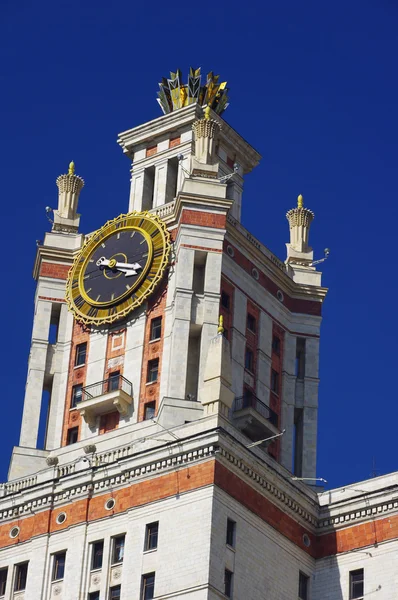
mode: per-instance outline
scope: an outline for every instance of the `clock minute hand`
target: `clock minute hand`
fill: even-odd
[[[107,267],[112,269],[116,269],[124,273],[126,277],[130,276],[137,275],[137,270],[142,268],[139,263],[122,263],[118,262],[113,259],[109,260],[102,256],[97,262],[97,266],[102,267]]]

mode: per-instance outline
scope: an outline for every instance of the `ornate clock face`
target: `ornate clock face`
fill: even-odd
[[[75,260],[68,277],[66,298],[70,309],[74,314],[76,319],[87,324],[96,324],[111,323],[121,318],[140,305],[154,290],[161,278],[167,265],[170,248],[169,234],[163,222],[156,216],[145,212],[122,215],[107,223],[100,229],[90,236]]]

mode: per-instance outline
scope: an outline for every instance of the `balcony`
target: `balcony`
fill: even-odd
[[[263,402],[253,395],[246,395],[235,399],[232,408],[232,415],[235,426],[248,436],[251,440],[255,441],[278,434],[278,415]]]
[[[91,427],[95,425],[97,416],[116,410],[123,416],[127,416],[129,407],[132,403],[133,397],[132,383],[122,376],[118,374],[110,377],[108,379],[83,387],[82,392],[82,400],[77,404],[77,408],[84,419]]]

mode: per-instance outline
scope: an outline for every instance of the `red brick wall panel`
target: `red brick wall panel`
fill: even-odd
[[[40,268],[39,276],[66,280],[70,269],[69,265],[54,263],[42,262]]]

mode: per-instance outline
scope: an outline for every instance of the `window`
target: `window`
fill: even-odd
[[[230,298],[229,296],[226,292],[222,291],[221,296],[221,304],[225,309],[229,310],[230,306]]]
[[[75,366],[85,365],[86,361],[87,343],[77,344],[76,350],[75,361]]]
[[[299,379],[304,379],[305,375],[305,345],[306,341],[305,338],[297,338],[296,345],[295,373],[295,376]]]
[[[226,542],[226,544],[232,547],[235,547],[235,537],[236,523],[232,520],[228,518],[227,521]]]
[[[1,596],[5,595],[7,579],[8,569],[7,567],[5,568],[0,569],[0,596]]]
[[[245,357],[245,369],[249,370],[249,371],[253,372],[253,353],[250,349],[246,348]]]
[[[72,391],[71,408],[75,408],[78,402],[82,401],[82,388],[83,388],[82,384],[77,384],[72,387]]]
[[[55,554],[53,557],[53,566],[52,581],[63,579],[64,577],[65,566],[66,552],[62,552]]]
[[[28,570],[28,562],[24,562],[26,563],[17,564],[15,568],[15,575],[14,590],[15,592],[20,591],[24,591],[26,587],[26,583]]]
[[[143,574],[142,579],[141,600],[152,600],[154,597],[155,574],[155,573]]]
[[[119,389],[120,377],[120,371],[115,371],[109,375],[108,388],[108,392],[112,391],[117,390]]]
[[[149,402],[145,404],[144,413],[144,420],[146,420],[151,419],[155,417],[156,407],[156,402]]]
[[[79,428],[78,427],[75,427],[68,429],[67,438],[67,445],[70,445],[76,443],[78,440],[78,432]]]
[[[103,550],[104,544],[103,540],[92,543],[92,547],[91,570],[100,569],[102,568],[103,554]]]
[[[89,593],[88,598],[88,600],[100,600],[100,592],[98,591],[93,592]]]
[[[111,431],[117,428],[119,423],[119,411],[114,411],[100,416],[99,433],[103,434],[109,431]]]
[[[120,600],[121,594],[121,586],[119,585],[110,588],[109,600]]]
[[[256,331],[256,319],[252,314],[248,313],[247,316],[247,327],[251,332],[255,333]]]
[[[309,577],[303,573],[299,571],[299,591],[298,595],[300,600],[308,600],[309,581]]]
[[[227,598],[232,598],[232,591],[233,577],[233,573],[227,569],[225,569],[224,582],[224,593]]]
[[[271,372],[271,391],[275,393],[275,394],[279,394],[279,373],[276,371],[272,369]]]
[[[349,582],[350,587],[349,592],[349,599],[351,600],[358,599],[362,599],[364,595],[364,569],[358,569],[349,573]]]
[[[150,340],[160,339],[161,335],[161,331],[162,319],[161,317],[157,317],[151,320]]]
[[[273,336],[272,343],[272,350],[275,354],[280,355],[280,338],[277,336]]]
[[[114,564],[119,563],[123,561],[124,553],[125,535],[123,535],[113,538],[112,551],[112,560],[111,564]]]
[[[159,523],[157,522],[146,524],[145,543],[144,550],[147,551],[156,549],[158,545],[158,535]]]
[[[158,378],[158,375],[159,359],[157,358],[149,361],[148,362],[147,378],[147,382],[156,382]]]

